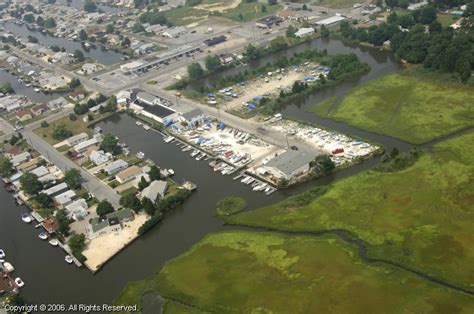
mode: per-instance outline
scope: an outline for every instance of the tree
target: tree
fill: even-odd
[[[82,42],[83,41],[87,40],[87,34],[84,29],[81,29],[79,32],[79,38]]]
[[[141,202],[141,205],[146,213],[151,216],[155,215],[156,209],[152,201],[148,198],[144,197]]]
[[[268,12],[267,11],[267,9],[266,5],[262,4],[261,8],[261,12],[264,13]]]
[[[137,33],[145,31],[145,30],[144,26],[140,23],[139,24],[138,22],[133,25],[131,30],[133,31],[131,32]]]
[[[128,37],[124,37],[122,41],[121,42],[121,46],[124,47],[130,47],[130,45],[131,43],[129,38]]]
[[[36,24],[38,24],[40,26],[44,26],[44,19],[40,16],[38,16],[36,20]]]
[[[0,157],[0,175],[3,177],[5,177],[12,173],[13,167],[13,166],[11,162],[8,158],[4,157]]]
[[[72,252],[75,256],[80,256],[85,247],[85,235],[81,233],[79,234],[73,234],[69,240],[68,243],[68,245]]]
[[[57,220],[59,225],[58,230],[59,233],[64,236],[68,236],[70,231],[70,225],[73,221],[73,220],[68,218],[66,214],[65,210],[61,209],[57,211],[55,216]]]
[[[27,194],[31,195],[35,195],[42,190],[43,186],[36,175],[28,172],[28,173],[23,174],[20,178],[20,183],[22,187],[22,188]]]
[[[76,104],[73,109],[76,115],[82,115],[89,111],[87,104]]]
[[[83,54],[81,50],[77,49],[75,50],[73,55],[77,62],[83,62],[84,60],[85,59]]]
[[[139,191],[141,191],[151,184],[142,176],[139,183],[138,182],[138,187]]]
[[[84,5],[84,11],[89,12],[87,13],[95,12],[97,9],[97,5],[89,0],[87,0]]]
[[[69,115],[69,119],[72,121],[76,121],[77,119],[77,115],[74,113],[70,113]]]
[[[96,211],[97,215],[102,218],[103,217],[108,214],[114,212],[114,208],[113,207],[107,200],[102,200],[98,205]]]
[[[43,193],[40,193],[35,199],[42,208],[53,208],[54,206],[54,200],[50,196]]]
[[[54,28],[56,27],[56,23],[54,19],[55,18],[50,17],[45,20],[44,25],[47,28]]]
[[[277,0],[268,0],[268,4],[271,5],[276,5],[277,4]]]
[[[188,66],[188,74],[190,78],[196,80],[202,78],[203,74],[204,76],[204,71],[199,63],[193,63]]]
[[[105,109],[105,111],[110,112],[115,112],[117,108],[117,99],[115,95],[112,95],[108,100]]]
[[[206,57],[205,64],[208,71],[213,72],[220,68],[221,67],[221,63],[220,58],[216,55],[209,55]]]
[[[8,81],[6,81],[0,84],[0,92],[5,94],[9,94],[14,92],[14,89],[12,87],[10,82]]]
[[[114,25],[112,24],[107,24],[105,31],[106,29],[106,33],[110,34],[114,32]]]
[[[70,189],[78,189],[81,187],[82,177],[80,171],[77,169],[73,168],[73,169],[68,170],[65,172],[64,179],[65,183],[69,186]]]
[[[327,175],[331,173],[335,168],[335,164],[334,163],[331,159],[329,155],[318,155],[312,163],[311,165],[313,168],[314,173],[317,175]]]
[[[394,147],[391,152],[390,155],[391,158],[394,158],[399,155],[399,149],[398,151],[397,147]]]
[[[28,36],[28,42],[33,43],[37,43],[39,42],[37,38],[35,36],[29,35]]]
[[[159,180],[161,179],[161,175],[160,170],[156,165],[152,165],[154,166],[151,166],[150,171],[148,173],[149,176],[151,181]]]
[[[296,29],[293,25],[289,25],[286,31],[286,37],[290,37],[291,38],[295,37],[295,34],[297,30]]]
[[[58,123],[53,129],[52,137],[57,140],[59,140],[61,141],[66,139],[72,136],[73,135],[71,131],[67,128],[66,124],[62,123]]]
[[[302,9],[303,11],[307,11],[308,9],[307,5],[305,4],[303,4]]]
[[[52,45],[54,46],[51,46],[51,50],[55,52],[59,52],[60,51],[60,47],[56,45]]]
[[[440,32],[442,31],[442,27],[441,23],[436,20],[432,22],[429,26],[429,32],[432,33],[436,32]]]
[[[27,15],[26,13],[23,17],[24,21],[28,23],[32,23],[35,22],[35,19],[33,14],[29,13]]]
[[[321,36],[324,38],[328,38],[330,34],[330,32],[328,28],[324,25],[322,25],[321,28],[320,33],[321,31]]]
[[[81,83],[79,79],[78,78],[75,78],[71,79],[71,80],[68,85],[70,89],[73,89],[81,85]]]
[[[120,198],[120,205],[126,208],[132,209],[133,211],[137,213],[141,210],[142,210],[142,206],[140,201],[135,194],[131,193],[125,195]]]
[[[111,153],[114,155],[116,155],[120,154],[122,150],[120,146],[118,146],[118,139],[112,134],[109,133],[104,136],[103,140],[100,145],[100,149],[104,151],[105,152]]]

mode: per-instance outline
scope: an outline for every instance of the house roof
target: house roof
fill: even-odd
[[[76,195],[75,191],[69,190],[57,196],[53,199],[59,204],[62,205],[71,201]]]
[[[49,174],[49,170],[44,166],[40,166],[30,171],[30,173],[31,173],[35,174],[38,178],[43,176]]]
[[[193,118],[200,116],[204,114],[202,111],[202,110],[196,108],[190,111],[183,113],[182,116],[185,120],[191,120]]]
[[[106,166],[104,169],[107,172],[112,172],[117,169],[120,168],[124,167],[128,167],[128,163],[121,159],[119,159],[115,161]]]
[[[47,195],[51,195],[56,193],[60,191],[68,188],[67,184],[63,182],[64,183],[60,183],[48,189],[41,191]]]
[[[57,230],[59,226],[59,223],[55,217],[52,216],[47,218],[41,223],[47,232],[51,233]]]
[[[92,231],[95,233],[99,231],[108,226],[118,224],[114,222],[118,221],[121,222],[126,219],[131,219],[134,215],[132,211],[128,209],[124,209],[117,211],[113,212],[106,215],[105,219],[101,220],[99,218],[95,218],[91,220],[90,224],[91,224]],[[110,224],[110,221],[112,221],[112,224]]]
[[[16,112],[16,116],[20,118],[21,118],[26,115],[30,114],[31,116],[31,112],[29,110],[23,109],[24,110],[20,110]]]
[[[285,174],[290,175],[296,170],[312,161],[314,157],[308,153],[300,151],[289,150],[271,159],[265,166],[268,167],[273,167],[279,170]]]
[[[12,146],[8,148],[5,151],[6,154],[10,154],[10,155],[14,156],[18,155],[22,153],[22,149],[20,147],[16,146]]]
[[[142,173],[142,169],[140,167],[133,165],[135,166],[132,166],[119,172],[115,177],[121,180],[124,180],[131,177],[131,176],[135,176],[140,174]]]
[[[37,112],[41,110],[45,110],[47,109],[47,105],[43,103],[44,104],[39,104],[32,107],[31,110],[33,112]]]
[[[168,185],[167,181],[158,180],[154,180],[156,181],[151,182],[149,186],[147,187],[141,192],[141,196],[150,199],[151,201],[155,201],[158,197],[158,195],[163,196],[164,196],[165,193]]]

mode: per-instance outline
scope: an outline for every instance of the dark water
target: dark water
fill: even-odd
[[[6,251],[7,259],[15,266],[17,275],[22,277],[26,284],[21,294],[32,303],[109,303],[116,297],[127,282],[141,279],[159,271],[165,262],[184,252],[208,233],[236,228],[223,226],[220,220],[212,216],[217,201],[228,195],[243,196],[247,201],[250,209],[270,204],[307,189],[311,185],[328,183],[366,169],[377,163],[377,159],[373,159],[361,164],[341,171],[331,176],[287,190],[274,193],[269,196],[251,191],[249,187],[232,180],[231,176],[223,176],[214,172],[205,161],[196,161],[174,144],[163,143],[162,135],[137,127],[133,119],[124,115],[116,115],[108,121],[98,124],[107,132],[112,132],[131,147],[132,152],[141,151],[162,167],[175,169],[175,178],[178,182],[190,180],[198,185],[198,189],[183,206],[172,211],[165,220],[110,261],[101,271],[94,275],[85,269],[79,269],[64,262],[64,255],[58,248],[54,248],[37,238],[39,231],[32,226],[24,224],[20,217],[25,208],[15,206],[12,197],[0,187],[0,247]],[[147,304],[153,304],[157,300],[147,299]]]
[[[381,144],[388,150],[390,150],[395,147],[402,151],[408,150],[412,145],[400,140],[387,136],[367,132],[351,126],[346,123],[320,118],[308,111],[309,107],[321,101],[334,96],[340,101],[353,88],[370,80],[393,73],[399,70],[400,66],[394,59],[391,53],[377,49],[348,45],[340,41],[319,38],[307,43],[304,43],[273,55],[251,63],[244,67],[234,68],[224,72],[214,74],[201,81],[192,83],[188,88],[193,89],[198,89],[203,86],[211,86],[213,82],[217,82],[223,77],[239,73],[247,69],[257,68],[275,60],[284,55],[290,57],[296,53],[312,48],[322,50],[326,49],[329,54],[348,53],[354,53],[362,62],[366,62],[370,67],[370,71],[362,76],[341,83],[341,84],[323,89],[287,105],[281,112],[285,116],[313,123],[326,128],[336,130],[343,133],[349,134]]]
[[[121,61],[119,59],[125,55],[111,50],[106,50],[100,47],[87,49],[79,42],[77,42],[63,38],[56,37],[33,30],[29,30],[25,24],[21,25],[14,24],[13,22],[5,22],[3,26],[5,30],[10,32],[25,39],[30,35],[35,37],[39,40],[39,44],[47,47],[55,45],[59,46],[60,48],[64,47],[68,53],[73,53],[77,49],[82,51],[85,57],[87,57],[106,65],[114,64]]]
[[[2,69],[0,69],[0,83],[7,81],[10,83],[16,94],[26,96],[30,101],[37,102],[47,102],[51,100],[55,99],[65,94],[63,93],[51,93],[47,94],[40,92],[35,92],[33,87],[26,87],[25,82],[18,82],[18,77],[9,73]]]
[[[109,5],[100,4],[96,3],[97,7],[101,10],[106,13],[117,13],[122,11],[122,9],[117,7],[107,6]],[[69,5],[70,6],[80,10],[83,10],[85,2],[84,0],[72,0]],[[66,5],[68,5],[66,0],[57,0],[56,3]]]

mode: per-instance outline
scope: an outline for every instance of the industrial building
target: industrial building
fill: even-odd
[[[220,43],[225,42],[227,38],[223,35],[220,36],[216,37],[215,37],[208,39],[204,40],[204,43],[209,47],[214,46]]]
[[[340,22],[346,19],[345,17],[337,15],[328,18],[315,22],[316,26],[317,25],[323,26],[321,25],[327,26]]]
[[[276,156],[269,161],[262,167],[265,171],[278,179],[282,179],[289,180],[299,175],[304,174],[308,172],[310,168],[310,162],[314,160],[314,156],[302,151],[288,150],[281,154]]]
[[[282,18],[278,16],[273,15],[268,17],[267,17],[256,21],[256,26],[260,28],[270,28],[274,25],[277,25],[283,21],[283,19]]]

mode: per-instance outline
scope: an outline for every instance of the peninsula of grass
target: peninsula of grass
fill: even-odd
[[[299,204],[287,200],[281,203],[223,218],[226,223],[283,230],[313,232],[338,229],[343,229],[367,243],[369,257],[386,260],[424,273],[467,289],[474,290],[474,245],[474,177],[474,131],[436,145],[431,153],[423,153],[414,164],[398,172],[389,172],[370,170],[336,182],[323,193],[315,194],[311,199]]]
[[[334,237],[318,237],[288,236],[280,234],[233,231],[208,235],[186,253],[166,264],[159,273],[145,280],[128,284],[122,293],[114,303],[118,305],[127,304],[140,304],[143,295],[150,292],[158,293],[162,297],[194,309],[216,313],[471,313],[474,308],[474,298],[467,295],[437,285],[397,268],[380,265],[368,265],[359,258],[356,250],[351,246]],[[169,308],[165,306],[165,313],[173,313]]]
[[[234,196],[228,196],[217,202],[216,207],[216,214],[218,217],[234,215],[242,211],[247,205],[247,203],[245,199],[240,197]]]
[[[334,119],[344,121],[361,129],[391,136],[416,144],[424,143],[463,128],[474,125],[474,108],[472,98],[474,87],[470,85],[465,85],[458,83],[436,80],[431,76],[419,73],[415,70],[407,71],[387,76],[367,83],[353,90],[348,95],[335,110],[329,113],[320,112],[317,105],[312,109],[315,114]]]
[[[323,117],[323,118],[328,116],[331,108],[335,102],[336,102],[337,98],[336,96],[332,96],[314,105],[309,108],[309,111],[312,112],[318,116]]]

